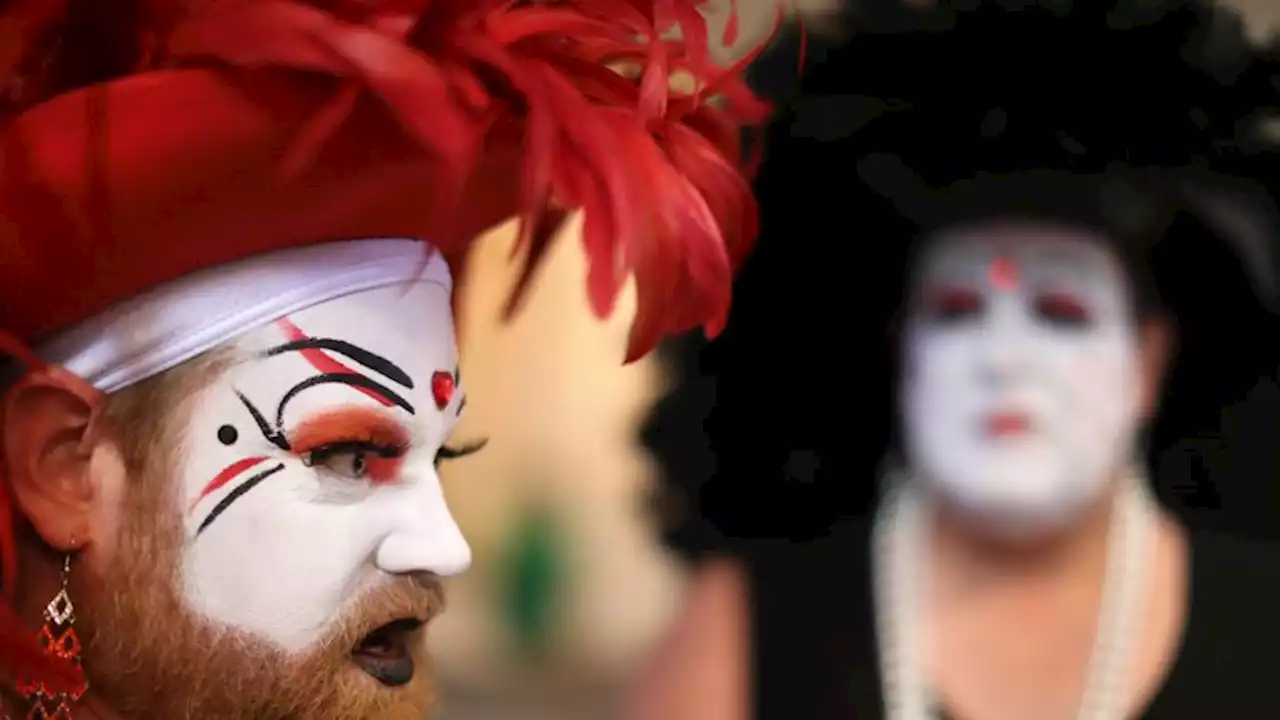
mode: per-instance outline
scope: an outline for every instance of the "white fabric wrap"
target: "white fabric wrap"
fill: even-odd
[[[105,393],[113,393],[171,369],[260,326],[303,309],[350,294],[401,283],[431,281],[453,288],[448,266],[440,254],[431,251],[424,241],[411,239],[361,239],[307,246],[279,251],[201,271],[154,288],[78,324],[41,345],[36,351],[45,361],[65,367]]]

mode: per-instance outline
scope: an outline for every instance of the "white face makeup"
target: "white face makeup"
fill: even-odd
[[[267,639],[290,651],[300,651],[318,640],[349,600],[390,573],[429,572],[448,577],[469,567],[471,553],[446,505],[433,462],[463,410],[448,288],[426,281],[356,293],[315,306],[253,331],[237,342],[238,361],[199,397],[185,439],[179,498],[186,528],[181,588],[194,609],[208,617]]]
[[[1099,498],[1135,447],[1141,395],[1139,340],[1129,283],[1119,262],[1102,241],[1078,230],[1049,226],[999,225],[967,229],[937,238],[921,257],[905,336],[902,399],[907,460],[942,499],[986,521],[994,531],[1019,534],[1061,528]]]

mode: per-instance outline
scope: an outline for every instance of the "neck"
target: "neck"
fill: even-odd
[[[930,550],[938,573],[939,591],[948,588],[967,588],[997,580],[1002,583],[1101,578],[1105,571],[1111,517],[1116,503],[1116,493],[1113,488],[1085,513],[1068,525],[1050,532],[1012,538],[993,533],[971,518],[941,506],[934,508]]]

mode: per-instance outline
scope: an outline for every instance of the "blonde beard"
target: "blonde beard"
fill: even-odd
[[[433,617],[443,609],[443,593],[434,578],[403,576],[392,580],[357,599],[316,646],[303,656],[289,655],[261,639],[211,623],[189,609],[176,588],[183,537],[169,479],[146,472],[136,473],[121,510],[124,521],[112,565],[96,571],[86,566],[72,576],[73,596],[84,643],[84,665],[93,693],[123,717],[144,720],[210,720],[251,718],[260,720],[424,720],[435,702],[423,632],[413,650],[417,671],[407,685],[390,688],[359,671],[350,660],[350,651],[364,635],[384,623],[403,617]],[[153,456],[153,465],[172,465]]]

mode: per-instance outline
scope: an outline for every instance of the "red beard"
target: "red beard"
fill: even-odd
[[[176,720],[181,718],[286,720],[423,720],[435,702],[424,632],[419,630],[411,647],[417,671],[406,685],[386,688],[352,664],[350,653],[364,635],[388,621],[405,616],[432,617],[443,609],[443,592],[434,578],[402,576],[357,599],[309,653],[290,655],[260,638],[210,623],[189,609],[177,589],[183,536],[168,477],[143,473],[133,481],[121,511],[125,516],[114,558],[103,569],[84,566],[73,577],[72,587],[85,643],[84,663],[92,693],[125,718]]]

